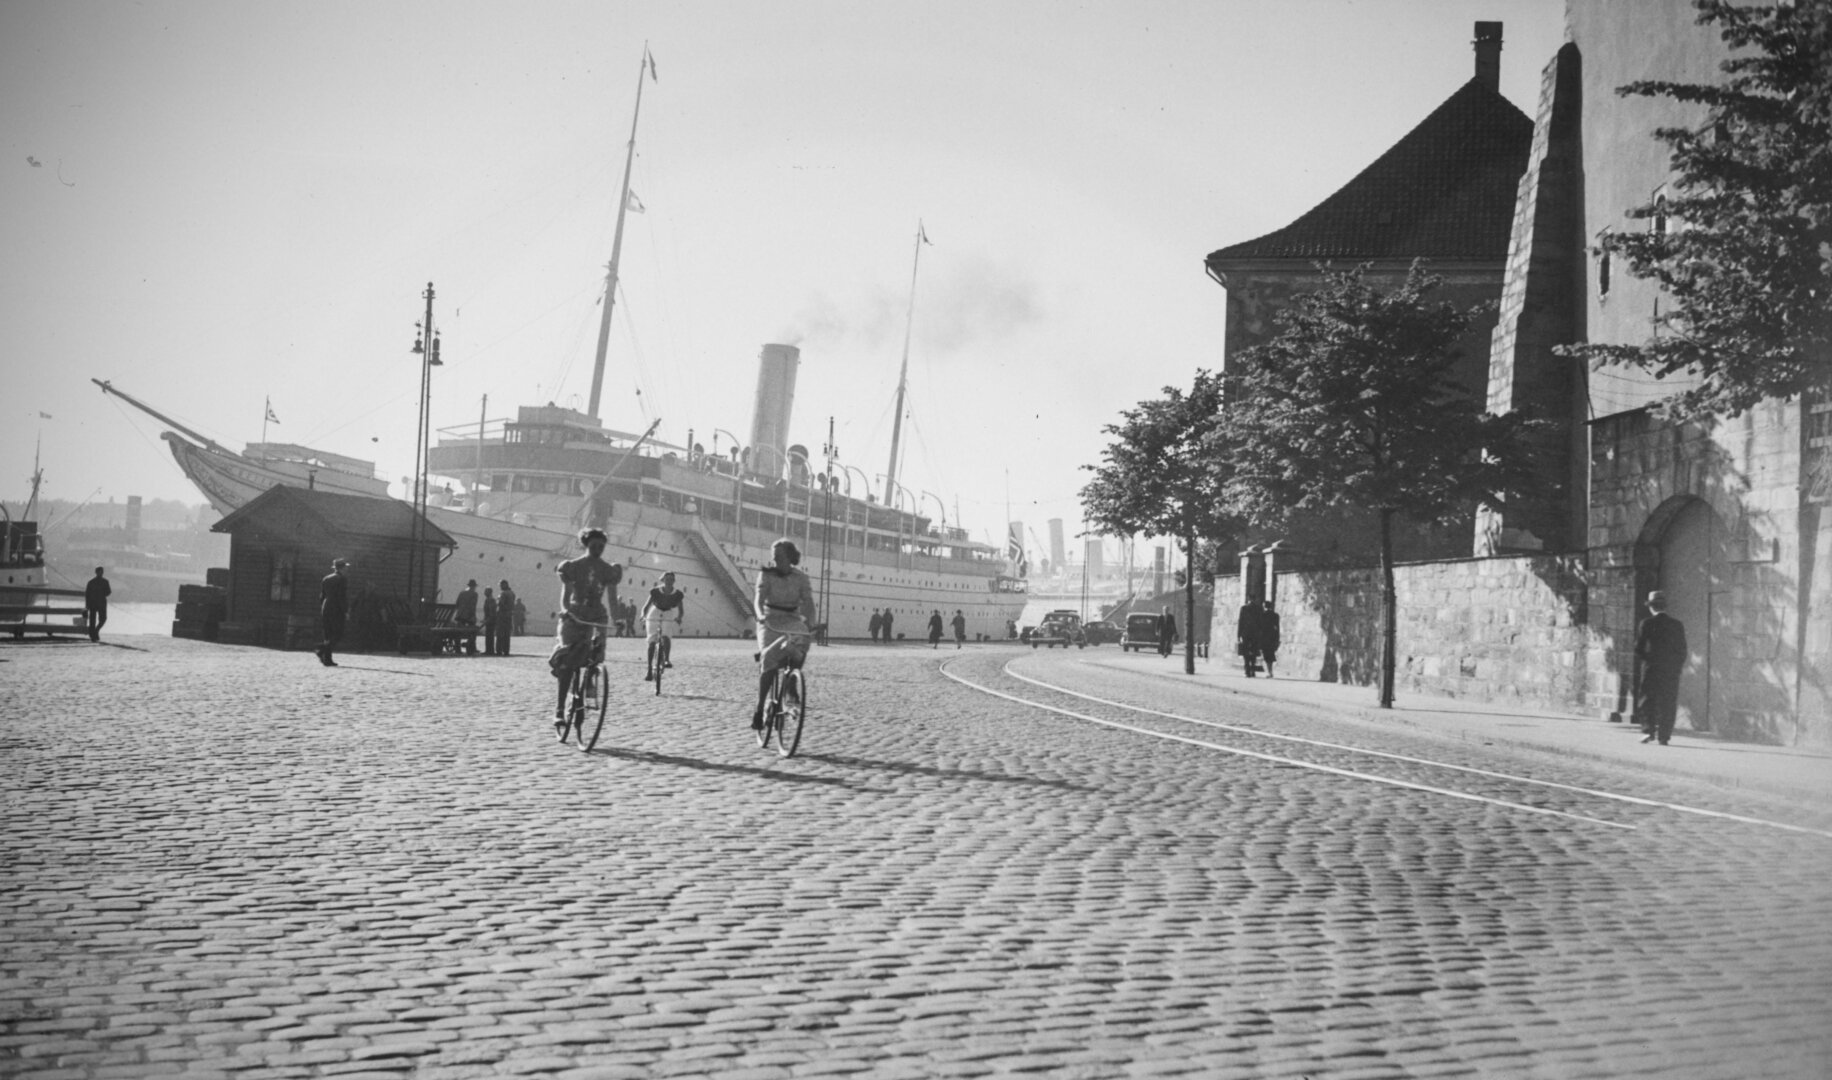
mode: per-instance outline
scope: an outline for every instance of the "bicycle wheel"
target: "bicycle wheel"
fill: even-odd
[[[663,674],[666,666],[667,646],[665,637],[657,646],[652,660],[654,692],[658,697],[661,693]]]
[[[581,700],[581,669],[575,668],[568,682],[563,719],[557,722],[555,728],[558,741],[565,744],[575,731],[579,728],[582,705]]]
[[[778,719],[778,753],[785,758],[792,757],[798,749],[806,714],[805,681],[800,669],[791,669],[780,681],[781,700],[777,715]]]
[[[772,733],[780,725],[780,696],[782,684],[780,670],[765,700],[762,726],[753,731],[759,748],[768,748]]]
[[[589,752],[598,741],[608,709],[609,670],[607,664],[601,663],[582,668],[583,685],[577,699],[577,707],[574,715],[579,750]]]

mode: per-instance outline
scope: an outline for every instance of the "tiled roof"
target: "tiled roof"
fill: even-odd
[[[1264,259],[1347,260],[1414,257],[1504,259],[1508,250],[1518,181],[1527,164],[1534,123],[1508,100],[1473,78],[1372,164],[1327,199],[1279,231],[1212,252],[1205,262],[1221,270],[1231,261]]]
[[[328,529],[343,535],[408,540],[413,537],[414,507],[398,500],[277,485],[230,513],[211,527],[214,532],[232,532],[246,522],[286,508],[293,508],[315,517]],[[429,521],[424,525],[423,536],[427,542],[446,547],[456,547],[454,539]]]

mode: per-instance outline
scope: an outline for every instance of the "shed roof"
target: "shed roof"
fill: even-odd
[[[1209,253],[1205,261],[1213,269],[1227,269],[1227,263],[1271,259],[1492,258],[1505,259],[1509,245],[1519,178],[1527,165],[1534,127],[1532,120],[1479,79],[1471,79],[1379,158],[1323,202],[1280,230]]]
[[[326,529],[343,535],[411,541],[414,537],[415,508],[399,500],[277,485],[228,514],[212,526],[212,531],[230,533],[255,520],[290,509],[312,516]],[[426,542],[443,547],[456,547],[456,540],[428,520],[420,533]]]

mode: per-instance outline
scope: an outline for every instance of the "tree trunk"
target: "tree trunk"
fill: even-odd
[[[1397,607],[1393,565],[1392,532],[1393,509],[1383,509],[1379,512],[1380,556],[1382,614],[1381,677],[1379,707],[1391,709],[1395,698],[1394,689],[1396,663]]]
[[[1195,639],[1194,558],[1196,548],[1196,538],[1193,531],[1185,537],[1186,549],[1185,587],[1186,595],[1185,647],[1185,673],[1192,676],[1195,672]]]

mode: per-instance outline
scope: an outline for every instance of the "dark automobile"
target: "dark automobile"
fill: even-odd
[[[1125,630],[1120,640],[1123,651],[1141,650],[1157,650],[1159,644],[1158,637],[1158,622],[1159,616],[1145,613],[1135,613],[1128,616]],[[1180,634],[1173,638],[1173,646],[1182,638]]]
[[[1095,620],[1084,625],[1083,632],[1088,645],[1097,645],[1122,642],[1124,633],[1118,625],[1106,620]]]
[[[1028,640],[1033,649],[1042,646],[1053,648],[1060,645],[1066,648],[1072,645],[1081,649],[1087,644],[1081,625],[1079,615],[1071,611],[1053,611],[1047,615],[1031,633]]]

